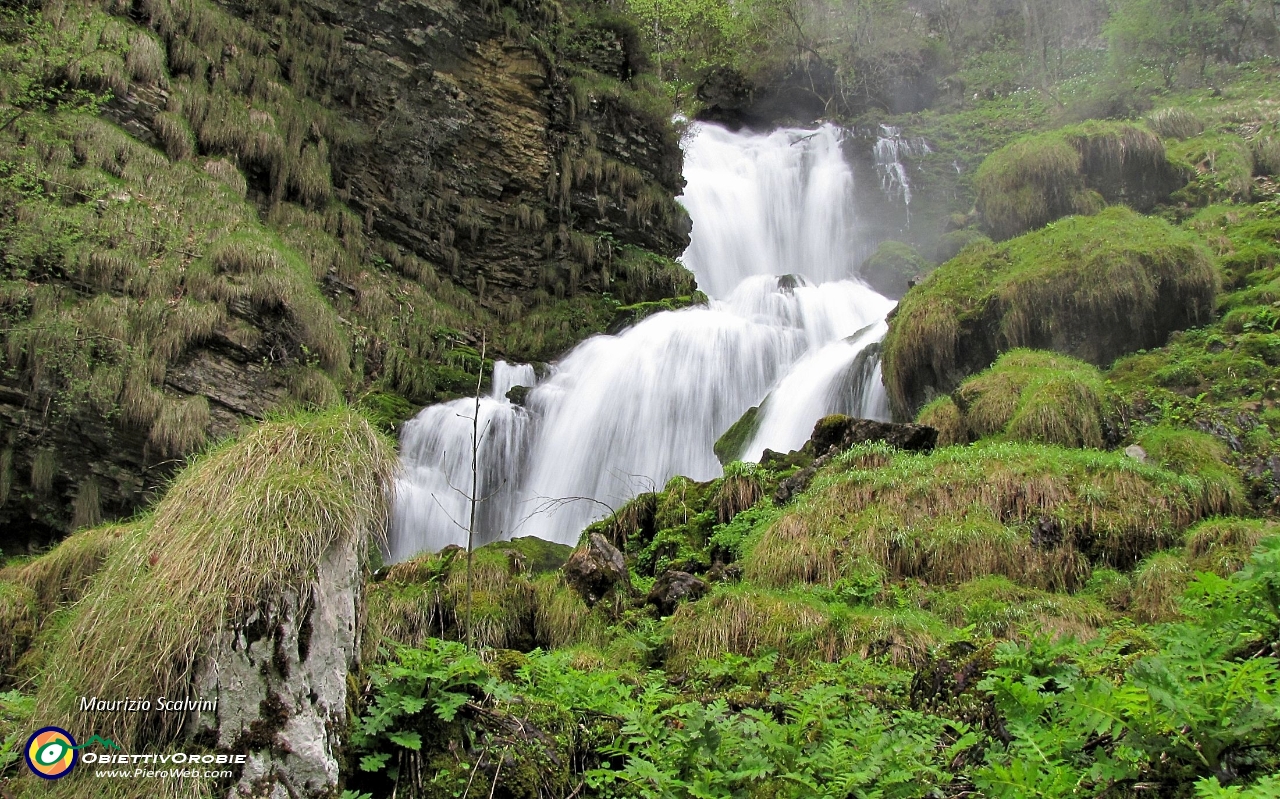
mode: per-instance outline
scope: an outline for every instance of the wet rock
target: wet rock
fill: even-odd
[[[838,415],[826,416],[816,424],[812,435],[804,449],[815,457],[829,456],[861,443],[880,441],[904,451],[925,452],[932,450],[937,442],[937,430],[926,425],[881,422]]]
[[[630,591],[630,579],[623,554],[599,533],[591,533],[586,544],[575,550],[563,568],[565,580],[590,605],[594,605],[616,588],[626,593]]]
[[[668,616],[674,613],[680,602],[687,601],[694,601],[705,595],[709,588],[708,584],[698,577],[683,571],[666,571],[658,578],[646,598],[646,603],[655,607],[661,616]]]
[[[880,422],[834,414],[818,421],[811,437],[800,452],[813,460],[779,483],[773,498],[776,504],[784,504],[806,489],[817,471],[837,454],[857,444],[880,441],[905,451],[926,452],[932,450],[937,440],[938,430],[924,425]],[[787,461],[766,450],[766,457],[762,457],[762,463]]]

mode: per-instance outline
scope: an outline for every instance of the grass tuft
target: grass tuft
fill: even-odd
[[[123,683],[140,696],[189,697],[193,673],[221,630],[246,621],[259,605],[284,592],[305,590],[325,554],[338,545],[363,548],[383,531],[387,512],[387,484],[396,466],[395,450],[362,416],[344,408],[319,414],[291,416],[264,423],[250,433],[197,459],[177,477],[151,516],[118,539],[89,590],[48,645],[44,675],[36,698],[39,717],[74,727],[78,696],[113,696]],[[179,714],[114,714],[102,720],[96,731],[130,751],[175,741],[184,720]]]

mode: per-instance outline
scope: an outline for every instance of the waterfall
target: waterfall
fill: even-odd
[[[911,201],[911,187],[906,168],[902,161],[903,157],[916,157],[932,152],[924,138],[904,139],[898,127],[881,125],[879,129],[879,135],[873,149],[873,158],[881,176],[881,190],[892,199],[901,201],[908,207]]]
[[[517,493],[529,431],[530,412],[506,400],[506,395],[515,385],[533,386],[536,379],[531,365],[512,365],[498,360],[491,379],[491,392],[477,403],[474,399],[462,399],[427,407],[403,426],[401,433],[401,469],[395,484],[396,502],[388,544],[388,560],[400,561],[424,550],[439,550],[451,544],[466,545],[470,511],[468,496],[472,493],[472,432],[478,435],[476,496],[487,499],[477,504],[476,530],[481,531],[481,544],[499,537],[485,531],[500,530],[516,510]]]
[[[769,398],[745,457],[757,460],[766,448],[785,451],[802,446],[818,417],[838,411],[880,419],[888,414],[877,354],[892,302],[852,277],[867,248],[855,238],[852,173],[842,154],[840,131],[832,126],[753,135],[700,124],[686,146],[684,203],[693,221],[692,241],[683,258],[710,299],[707,306],[657,314],[615,336],[593,336],[570,352],[528,394],[523,408],[505,400],[511,385],[534,385],[532,369],[499,364],[490,396],[480,401],[479,496],[486,497],[477,516],[477,542],[529,534],[564,543],[575,543],[583,527],[639,493],[659,488],[675,474],[706,481],[722,473],[712,445],[744,412]],[[402,470],[388,555],[393,560],[465,540],[474,399],[424,408],[402,431]]]

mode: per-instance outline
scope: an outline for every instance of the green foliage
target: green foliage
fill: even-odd
[[[1196,236],[1118,206],[1091,217],[1072,217],[999,245],[972,245],[904,296],[883,343],[885,383],[896,413],[912,416],[926,401],[957,386],[963,378],[986,367],[1000,352],[1017,347],[1035,347],[1072,355],[1099,366],[1144,344],[1158,345],[1171,329],[1209,320],[1219,281],[1207,250]]]
[[[403,752],[421,752],[425,740],[439,746],[441,731],[452,730],[460,710],[473,696],[482,697],[495,688],[495,682],[480,659],[459,643],[429,639],[421,649],[399,649],[391,661],[373,669],[370,674],[371,700],[351,733],[351,745],[366,753],[360,759],[360,769],[372,772],[387,770],[393,780],[399,776]]]
[[[1183,607],[1188,620],[1153,629],[1159,651],[1134,662],[1120,680],[1089,665],[1119,653],[1067,641],[998,646],[996,667],[981,684],[995,699],[1011,741],[988,751],[985,766],[975,771],[975,784],[995,796],[1067,796],[1151,777],[1181,784],[1199,781],[1203,792],[1221,788],[1217,780],[1223,773],[1240,774],[1243,790],[1252,778],[1262,777],[1275,756],[1266,752],[1280,741],[1280,671],[1272,658],[1257,655],[1257,645],[1280,629],[1276,589],[1280,565],[1280,541],[1273,539],[1261,548],[1249,567],[1229,580],[1202,574],[1188,589]]]
[[[1003,354],[990,369],[965,381],[950,397],[943,397],[923,409],[917,421],[939,429],[939,445],[962,444],[993,436],[1000,440],[1102,448],[1117,426],[1115,407],[1118,403],[1097,368],[1068,357],[1030,350],[1016,349]]]

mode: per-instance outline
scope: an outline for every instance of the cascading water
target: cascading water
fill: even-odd
[[[903,157],[917,157],[929,153],[931,149],[923,138],[906,139],[902,137],[900,129],[894,126],[880,125],[878,138],[873,150],[874,161],[881,176],[881,189],[890,197],[901,200],[907,207],[911,203],[911,186],[906,167],[903,161]]]
[[[743,456],[755,461],[766,448],[785,451],[802,446],[819,417],[836,411],[883,419],[887,407],[875,352],[893,303],[851,276],[868,248],[854,238],[852,174],[842,155],[838,129],[780,130],[763,136],[701,125],[686,147],[684,204],[694,222],[692,242],[683,259],[711,300],[707,307],[657,314],[616,336],[595,336],[573,349],[527,397],[524,409],[505,401],[507,387],[532,383],[532,369],[500,365],[491,396],[480,401],[479,496],[487,497],[477,515],[477,543],[518,535],[534,535],[564,543],[574,543],[584,526],[638,493],[657,488],[677,474],[705,481],[721,473],[712,445],[745,411],[764,402],[757,431]],[[422,550],[465,542],[470,481],[473,399],[429,407],[405,425],[402,435],[403,474],[399,480],[389,557],[397,561]]]

